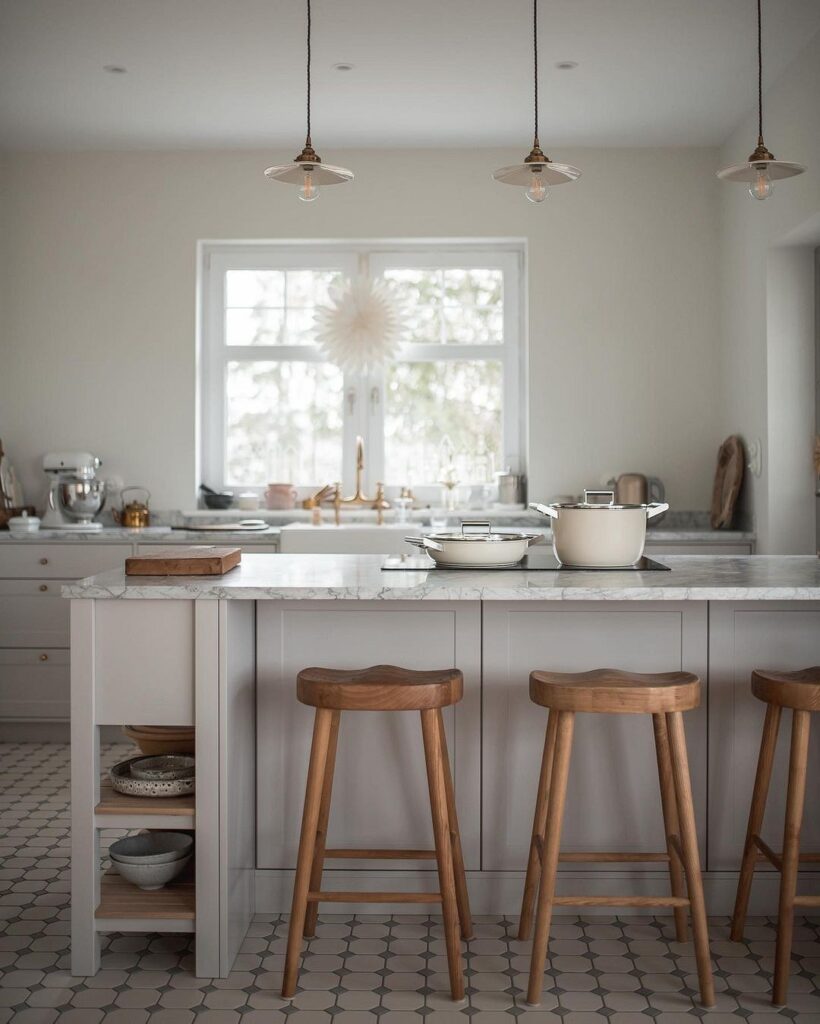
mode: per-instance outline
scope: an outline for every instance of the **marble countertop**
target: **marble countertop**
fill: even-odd
[[[148,544],[156,543],[169,544],[241,544],[245,546],[256,543],[269,544],[277,542],[281,528],[269,526],[265,531],[207,531],[178,529],[167,526],[160,526],[137,529],[106,526],[100,529],[85,531],[50,529],[41,529],[24,537],[14,537],[6,530],[0,531],[0,543],[76,543],[80,544],[99,543],[119,543],[126,542]]]
[[[400,600],[712,600],[820,600],[820,559],[815,556],[669,556],[663,559],[672,572],[562,570],[555,572],[541,572],[461,570],[382,571],[382,555],[283,555],[245,554],[241,564],[223,577],[126,577],[120,568],[62,587],[63,597],[95,599]]]

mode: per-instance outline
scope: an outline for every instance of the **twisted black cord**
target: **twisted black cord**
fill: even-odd
[[[762,90],[762,7],[761,0],[757,0],[758,28],[758,99],[759,121],[759,136],[762,140],[763,133]]]
[[[538,145],[538,52],[537,29],[537,0],[533,0],[533,41],[534,63],[534,136],[535,144]]]
[[[307,6],[307,135],[306,139],[307,145],[311,145],[311,0],[306,0]]]

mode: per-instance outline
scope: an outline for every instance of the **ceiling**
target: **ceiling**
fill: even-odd
[[[303,0],[0,0],[0,145],[5,149],[254,148],[300,150],[304,134],[304,56],[305,8]],[[531,6],[524,0],[313,0],[314,144],[329,163],[334,147],[431,146],[509,146],[527,150],[531,135]],[[540,0],[541,142],[555,156],[555,145],[645,146],[719,144],[754,106],[756,85],[754,0]],[[764,48],[767,82],[773,82],[820,27],[819,0],[764,0]],[[563,59],[579,62],[575,71],[558,71],[554,65]],[[104,65],[123,65],[126,74],[105,73]],[[353,62],[352,72],[334,70],[337,62]]]

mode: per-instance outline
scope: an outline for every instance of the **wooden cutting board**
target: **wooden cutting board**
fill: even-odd
[[[743,480],[745,457],[743,444],[740,436],[732,435],[725,440],[719,450],[712,497],[710,520],[712,529],[731,528],[735,505],[738,498]]]
[[[176,575],[180,576],[201,575],[223,575],[241,562],[241,549],[237,547],[220,547],[208,545],[192,547],[188,546],[164,550],[155,554],[142,554],[126,558],[125,564],[125,575],[153,576]]]

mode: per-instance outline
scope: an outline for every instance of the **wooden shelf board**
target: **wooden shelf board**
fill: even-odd
[[[121,816],[125,815],[146,816],[184,816],[193,819],[195,815],[195,794],[189,794],[177,797],[138,797],[119,793],[114,790],[108,778],[104,776],[100,785],[100,800],[95,809],[97,815]]]
[[[190,865],[180,878],[157,891],[144,891],[127,881],[113,869],[102,875],[100,903],[95,914],[96,919],[124,919],[152,921],[194,920],[196,907],[194,873]]]

